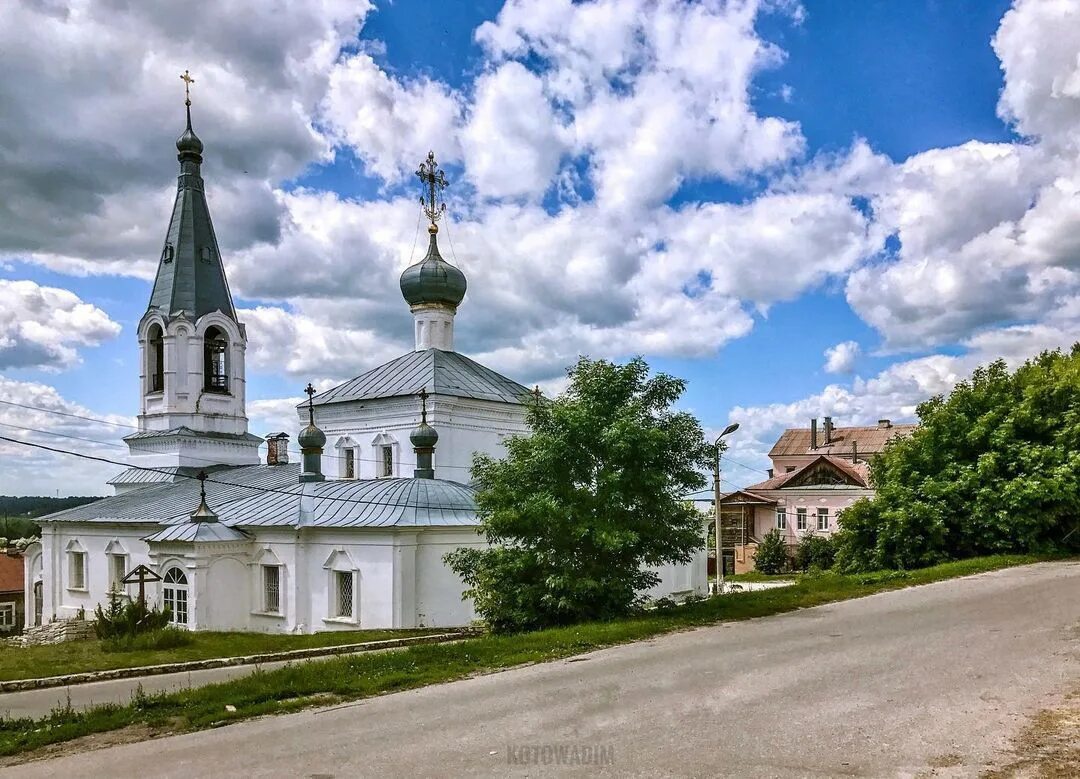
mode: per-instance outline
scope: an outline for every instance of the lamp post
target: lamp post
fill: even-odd
[[[720,496],[721,492],[720,481],[720,462],[723,445],[722,438],[736,431],[739,427],[739,423],[735,422],[727,426],[715,440],[714,445],[715,452],[714,471],[714,508],[717,572],[717,579],[716,590],[717,594],[722,594],[724,585],[724,567],[721,522]]]

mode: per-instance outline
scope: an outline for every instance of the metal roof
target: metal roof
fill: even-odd
[[[237,434],[208,431],[196,431],[183,425],[169,430],[141,430],[123,437],[124,441],[179,437],[209,438],[230,441],[264,441],[260,437],[250,433]]]
[[[855,464],[836,456],[828,455],[821,455],[810,462],[790,472],[773,476],[766,480],[747,487],[743,492],[750,493],[756,490],[772,490],[784,488],[787,484],[813,468],[820,462],[824,461],[857,483],[852,485],[814,485],[814,489],[830,489],[834,487],[841,489],[865,489],[869,487],[869,468],[867,463],[863,462]]]
[[[825,435],[823,429],[818,430],[818,448],[811,448],[811,432],[809,428],[797,428],[785,430],[769,452],[769,457],[797,455],[850,455],[852,451],[852,443],[856,445],[859,456],[868,456],[883,451],[886,443],[894,437],[911,433],[918,426],[913,424],[899,424],[887,426],[841,427],[833,428],[830,445],[824,445]]]
[[[216,522],[188,522],[183,524],[172,525],[142,539],[149,543],[174,542],[197,543],[232,542],[250,540],[250,536],[243,532]]]
[[[179,148],[181,165],[177,193],[147,311],[157,310],[167,316],[183,312],[194,321],[212,311],[219,311],[235,321],[236,316],[206,198],[200,169],[202,158],[198,150]]]
[[[456,352],[429,349],[408,353],[332,389],[315,396],[313,401],[316,405],[348,401],[414,395],[424,388],[430,393],[519,404],[530,393],[526,387]]]
[[[468,485],[436,479],[414,479],[339,480],[299,484],[300,463],[281,465],[262,465],[212,468],[206,486],[207,503],[219,517],[218,525],[233,528],[283,526],[288,527],[421,527],[478,525],[473,488]],[[174,483],[154,484],[40,518],[40,522],[145,523],[182,527],[192,525],[189,517],[199,504],[199,482],[193,479],[182,479]]]
[[[196,467],[180,466],[170,466],[151,470],[135,467],[129,468],[106,482],[111,485],[145,484],[175,482],[190,477],[194,477],[201,469]]]

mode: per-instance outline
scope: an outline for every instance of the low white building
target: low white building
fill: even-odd
[[[206,203],[200,171],[203,146],[191,128],[189,107],[187,129],[177,143],[181,168],[176,201],[148,310],[138,326],[141,359],[139,431],[127,438],[133,466],[111,480],[116,496],[42,518],[43,538],[26,552],[26,597],[39,621],[89,614],[116,590],[134,598],[139,586],[119,581],[140,564],[162,577],[147,589],[153,602],[169,607],[175,623],[193,629],[311,632],[340,629],[467,625],[475,617],[471,602],[462,599],[463,583],[442,561],[447,552],[466,545],[482,545],[468,469],[475,451],[501,456],[505,436],[527,433],[523,403],[531,397],[523,386],[452,350],[454,318],[467,289],[464,274],[439,255],[433,181],[440,181],[432,155],[422,168],[431,197],[425,208],[431,221],[427,256],[402,272],[401,290],[415,318],[415,350],[313,398],[297,410],[307,426],[298,437],[304,463],[290,463],[287,434],[267,435],[265,462],[257,454],[264,440],[247,432],[244,361],[248,334],[236,315]],[[704,550],[690,564],[664,567],[653,597],[706,592]]]

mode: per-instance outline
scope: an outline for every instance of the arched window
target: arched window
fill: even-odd
[[[172,567],[166,573],[163,580],[163,606],[170,611],[170,620],[173,624],[185,626],[188,624],[188,580],[183,571],[176,567]]]
[[[147,372],[150,393],[164,392],[164,361],[163,332],[161,327],[156,324],[151,326],[148,335],[148,350],[147,357],[148,361]]]
[[[204,336],[204,391],[209,392],[227,394],[229,390],[229,383],[227,367],[227,358],[228,340],[223,331],[216,327],[209,327]]]

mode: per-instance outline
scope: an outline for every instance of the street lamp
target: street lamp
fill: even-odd
[[[723,445],[722,439],[734,432],[740,427],[738,422],[728,425],[714,441],[715,456],[714,469],[714,509],[717,569],[717,581],[716,590],[717,594],[722,594],[724,585],[724,568],[722,540],[720,496],[721,492],[720,481],[720,462]]]

